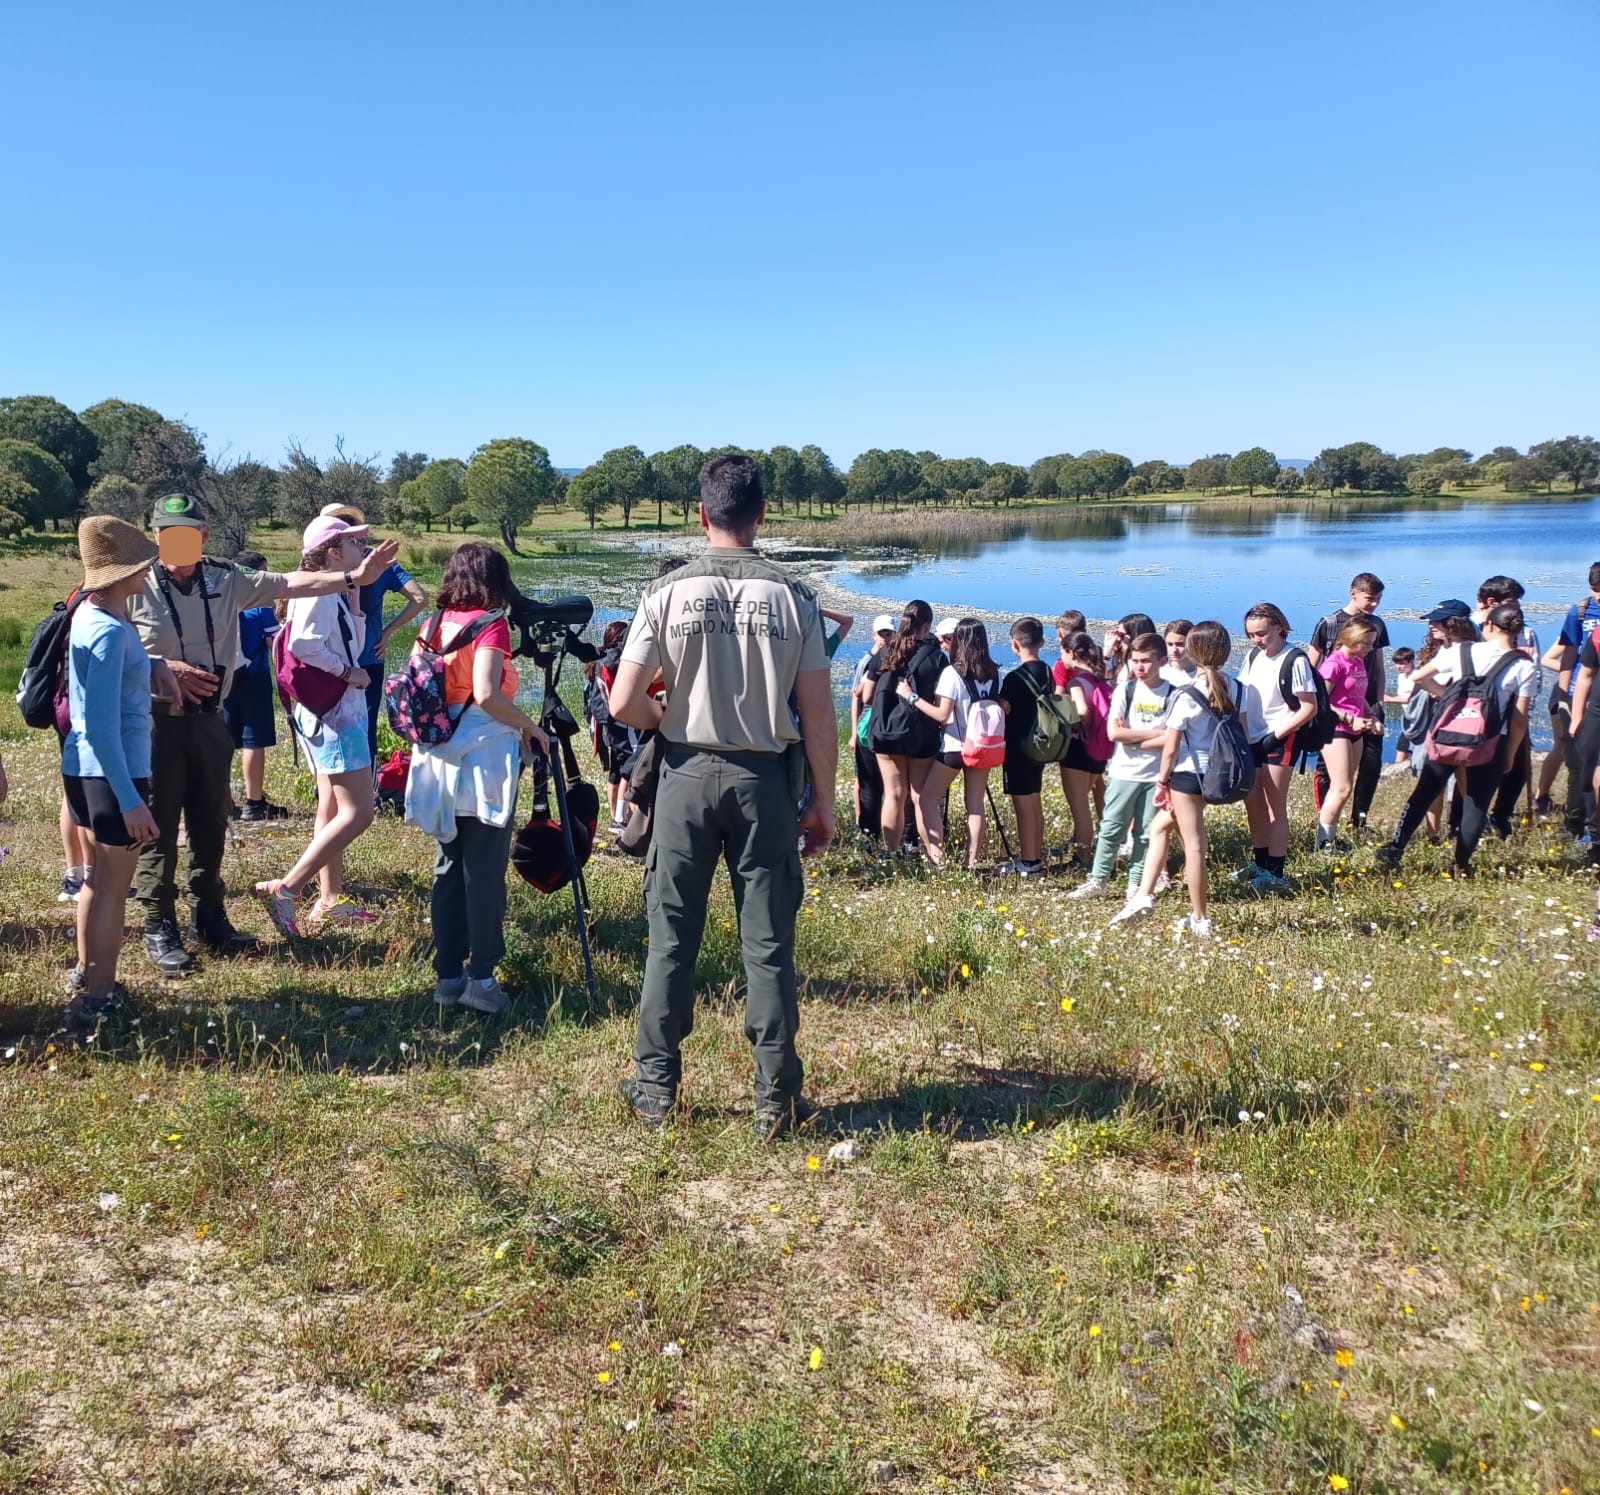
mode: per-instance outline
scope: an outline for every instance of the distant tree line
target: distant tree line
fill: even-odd
[[[384,466],[377,457],[351,454],[338,439],[330,456],[318,458],[293,441],[277,466],[229,453],[207,454],[203,434],[144,405],[109,398],[78,412],[47,396],[0,397],[0,535],[60,526],[86,512],[114,514],[142,523],[155,496],[178,489],[204,501],[219,554],[242,548],[252,524],[271,521],[299,527],[330,501],[354,504],[375,519],[406,528],[492,528],[513,551],[518,529],[543,508],[569,505],[594,526],[602,514],[620,510],[625,528],[638,512],[688,523],[698,496],[698,474],[709,457],[745,451],[760,464],[770,504],[779,514],[814,515],[846,507],[1003,506],[1022,499],[1083,501],[1182,492],[1423,493],[1478,483],[1526,492],[1562,483],[1582,492],[1600,481],[1600,440],[1578,435],[1536,443],[1525,453],[1504,445],[1477,456],[1456,447],[1398,456],[1365,441],[1324,449],[1301,472],[1262,447],[1203,456],[1183,466],[1094,449],[1041,457],[1029,466],[901,449],[864,450],[844,472],[816,445],[754,449],[682,445],[648,455],[638,446],[617,447],[570,477],[552,467],[547,449],[525,437],[490,440],[463,459],[400,451]]]

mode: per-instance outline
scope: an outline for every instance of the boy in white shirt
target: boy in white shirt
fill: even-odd
[[[1156,812],[1155,797],[1168,706],[1174,687],[1163,676],[1168,653],[1161,637],[1149,632],[1132,640],[1128,662],[1130,679],[1114,690],[1106,727],[1114,748],[1106,770],[1107,789],[1089,879],[1067,895],[1072,900],[1106,898],[1118,853],[1131,829],[1132,851],[1129,869],[1129,897],[1138,890],[1144,867],[1150,825]]]

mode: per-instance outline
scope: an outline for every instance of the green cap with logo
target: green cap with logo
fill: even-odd
[[[203,528],[207,523],[202,507],[196,499],[180,493],[172,493],[159,498],[155,502],[151,520],[152,530],[167,527],[180,527]]]

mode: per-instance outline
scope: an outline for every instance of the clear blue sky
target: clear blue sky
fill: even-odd
[[[14,6],[6,18],[0,254],[0,393],[51,393],[77,408],[112,394],[191,420],[219,447],[276,461],[291,436],[311,449],[463,455],[493,436],[530,435],[570,467],[616,445],[821,443],[841,464],[873,444],[1015,460],[1095,446],[1177,461],[1261,442],[1286,457],[1361,438],[1405,452],[1450,442],[1474,449],[1599,429],[1600,106],[1593,89],[1600,11],[1592,1],[1195,4],[1190,0],[1108,3],[504,4],[90,4],[63,10]]]

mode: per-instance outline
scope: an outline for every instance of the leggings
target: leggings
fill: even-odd
[[[1525,733],[1516,754],[1511,760],[1498,789],[1491,814],[1495,820],[1510,821],[1515,816],[1518,802],[1522,796],[1531,776],[1531,739]]]
[[[1456,796],[1461,808],[1460,828],[1455,844],[1455,863],[1458,868],[1467,868],[1484,831],[1495,792],[1504,776],[1506,761],[1505,744],[1503,738],[1494,758],[1488,762],[1465,769],[1465,792]],[[1416,786],[1405,807],[1393,844],[1402,851],[1422,823],[1429,807],[1455,775],[1455,767],[1440,764],[1430,758],[1423,762]]]

